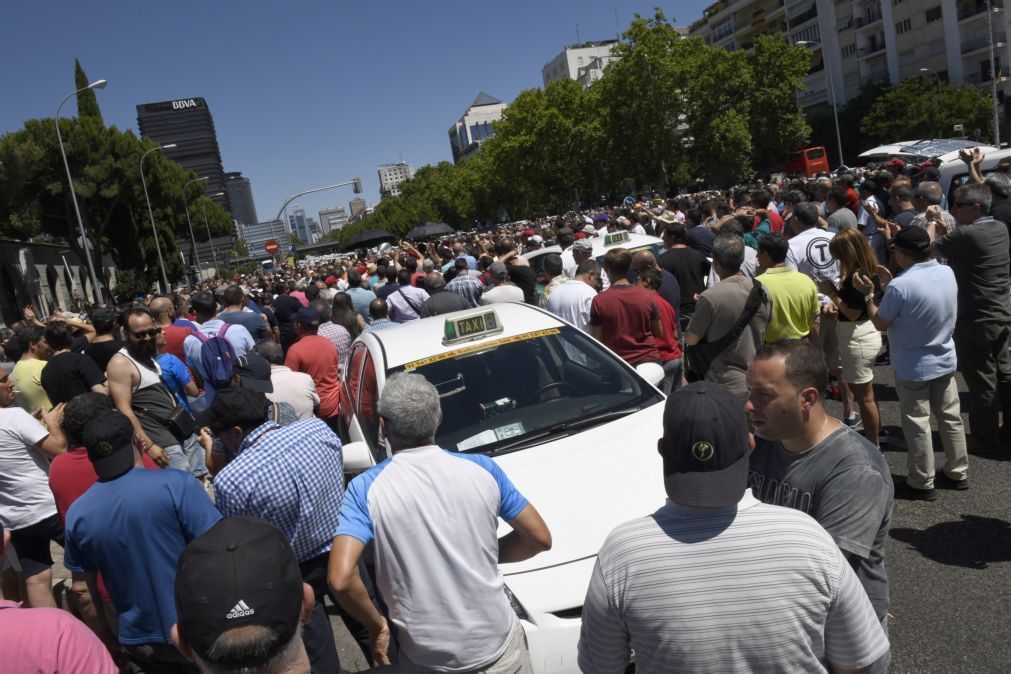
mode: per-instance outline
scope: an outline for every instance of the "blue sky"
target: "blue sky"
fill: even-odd
[[[51,117],[60,99],[73,90],[73,60],[79,58],[90,79],[109,79],[109,87],[97,93],[106,123],[136,131],[136,104],[201,96],[206,99],[214,117],[225,171],[240,171],[251,179],[259,220],[271,219],[289,194],[362,176],[368,201],[378,201],[377,164],[404,160],[418,166],[451,159],[447,130],[482,90],[508,103],[520,90],[541,86],[541,68],[567,45],[582,40],[613,38],[617,19],[623,31],[636,12],[647,16],[658,5],[681,26],[696,20],[712,0],[669,2],[618,0],[367,0],[363,2],[318,0],[138,1],[7,0],[0,25],[3,62],[0,71],[0,134],[18,129],[26,118]],[[314,218],[320,208],[347,203],[353,194],[349,187],[303,198],[298,203]],[[62,112],[74,114],[77,107],[69,100]]]

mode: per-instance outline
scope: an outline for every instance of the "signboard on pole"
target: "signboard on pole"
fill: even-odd
[[[271,255],[275,255],[280,252],[280,247],[278,241],[273,239],[267,241],[264,245],[264,249],[267,254]]]

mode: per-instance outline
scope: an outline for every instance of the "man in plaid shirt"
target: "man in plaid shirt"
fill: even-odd
[[[274,524],[285,533],[299,562],[304,582],[313,587],[315,602],[310,620],[304,627],[303,638],[314,671],[340,671],[338,655],[324,604],[328,555],[335,537],[344,490],[342,452],[340,440],[321,419],[313,418],[282,427],[269,420],[267,400],[263,394],[244,388],[232,388],[219,392],[209,409],[199,417],[198,423],[210,429],[233,458],[214,479],[216,504],[223,516],[244,515],[260,517]],[[362,628],[353,622],[347,626],[353,635]]]

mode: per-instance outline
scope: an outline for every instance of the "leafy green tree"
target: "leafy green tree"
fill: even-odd
[[[86,88],[90,82],[79,62],[79,60],[75,59],[75,86],[76,90],[86,89],[77,95],[78,116],[80,119],[89,118],[94,120],[100,126],[104,125],[102,116],[95,92]]]
[[[992,134],[992,111],[990,98],[981,90],[972,84],[957,85],[949,83],[938,84],[937,79],[920,77],[905,80],[879,97],[861,123],[861,130],[872,140],[881,144],[903,139],[945,137],[950,136],[954,125],[961,124],[969,131],[979,128],[984,139]]]
[[[300,238],[295,232],[290,232],[288,235],[288,240],[291,245],[298,247],[304,245],[304,242]]]
[[[858,154],[880,144],[865,134],[861,129],[861,124],[879,98],[889,89],[889,84],[881,82],[871,82],[839,109],[838,114],[840,131],[839,135],[842,141],[844,154],[843,159],[851,165],[855,163]],[[812,129],[810,146],[823,146],[827,149],[830,165],[834,167],[842,163],[838,156],[838,146],[834,119],[830,108],[824,108],[808,118]]]
[[[150,222],[139,173],[140,155],[156,144],[138,139],[133,133],[99,125],[93,118],[59,120],[80,210],[89,236],[97,241],[96,253],[111,255],[117,267],[141,276],[149,282],[160,276]],[[0,235],[21,240],[45,234],[64,241],[77,253],[82,255],[75,218],[52,119],[26,121],[23,129],[0,136]],[[188,238],[182,184],[196,176],[158,153],[151,153],[144,165],[163,256],[170,279],[181,276],[182,267],[175,241],[177,237]],[[206,212],[211,233],[224,234],[232,229],[229,214],[205,197],[188,194],[190,213]]]
[[[812,132],[797,101],[796,92],[805,86],[804,79],[811,67],[809,52],[805,48],[791,45],[778,36],[764,35],[756,39],[753,50],[748,58],[754,81],[750,94],[750,130],[753,147],[753,164],[761,170],[769,168],[781,162],[787,152],[804,148]]]
[[[245,240],[241,238],[237,238],[233,247],[232,250],[233,255],[238,258],[244,258],[249,256],[249,251],[248,246]]]
[[[598,99],[601,126],[607,140],[603,160],[607,162],[606,185],[613,190],[627,191],[627,186],[666,191],[673,165],[682,146],[683,118],[689,104],[684,95],[684,64],[678,61],[687,54],[677,48],[684,40],[662,10],[656,8],[653,18],[645,18],[637,14],[614,51],[621,59],[609,63],[602,78],[591,88]],[[699,40],[692,40],[692,44],[706,46]]]

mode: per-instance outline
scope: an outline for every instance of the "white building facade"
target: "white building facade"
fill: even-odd
[[[454,162],[458,163],[477,152],[483,142],[494,135],[494,122],[500,120],[507,104],[485,93],[481,92],[464,114],[448,131],[449,138]]]
[[[390,196],[398,196],[401,192],[399,185],[403,182],[413,177],[414,173],[414,169],[411,164],[404,162],[389,164],[383,164],[378,167],[378,174],[380,182],[380,193],[381,197]]]
[[[542,68],[542,77],[545,88],[550,82],[561,79],[569,79],[578,81],[585,89],[602,76],[604,68],[612,61],[619,58],[613,51],[618,42],[617,40],[603,40],[567,47],[551,61]]]
[[[987,0],[720,0],[706,9],[703,18],[691,25],[689,35],[702,37],[710,44],[730,50],[751,48],[757,36],[767,34],[781,36],[793,43],[807,42],[814,52],[812,72],[806,78],[806,87],[798,99],[803,108],[831,105],[833,96],[840,107],[872,82],[896,83],[911,77],[935,77],[955,83],[977,84],[991,90],[994,74],[989,53],[991,39],[995,45],[998,82],[998,101],[1004,101],[1004,78],[1000,76],[1002,65],[1011,62],[1007,37],[1011,24],[1001,0],[992,0],[992,37],[987,30]]]
[[[325,235],[333,231],[339,231],[348,223],[349,219],[347,211],[341,206],[337,206],[332,208],[323,209],[319,211],[319,222]]]

